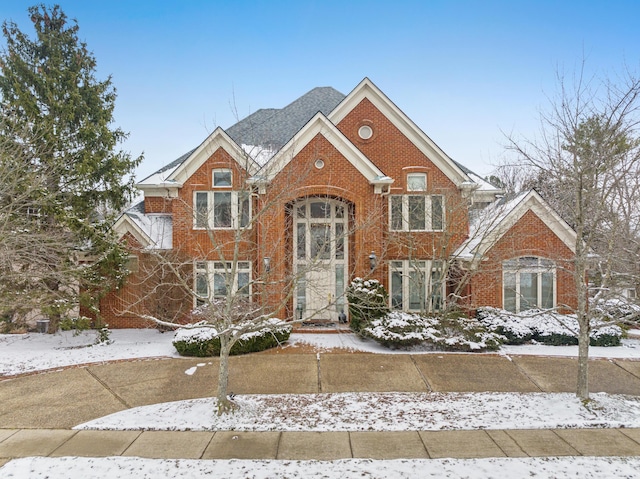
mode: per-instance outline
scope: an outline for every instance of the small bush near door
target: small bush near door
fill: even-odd
[[[358,333],[372,321],[384,316],[389,312],[387,291],[384,287],[378,280],[372,279],[367,280],[358,277],[353,280],[346,291],[347,299],[349,304],[350,326],[351,330]]]
[[[184,356],[207,357],[220,355],[220,340],[215,329],[203,323],[199,323],[177,330],[173,344],[180,355]],[[230,354],[235,355],[261,351],[275,347],[289,339],[291,332],[291,326],[281,320],[274,320],[274,328],[266,328],[258,332],[244,334],[232,347]]]

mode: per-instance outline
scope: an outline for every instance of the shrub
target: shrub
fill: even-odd
[[[606,326],[594,330],[591,332],[590,343],[591,346],[601,346],[603,347],[618,346],[621,344],[621,340],[622,334],[621,329],[617,326]]]
[[[75,318],[65,317],[60,320],[59,326],[62,331],[74,330],[74,335],[78,335],[82,331],[90,329],[92,325],[90,320],[92,319],[82,316]]]
[[[506,344],[516,345],[525,343],[533,338],[534,333],[525,318],[517,316],[501,314],[504,310],[499,310],[495,308],[486,307],[477,310],[476,319],[490,331],[492,331],[506,338]]]
[[[437,321],[431,321],[433,318],[424,318],[413,314],[397,311],[393,311],[379,318],[370,321],[368,325],[362,328],[361,332],[363,336],[371,338],[383,345],[390,348],[409,347],[422,343],[430,339],[435,339],[438,332],[434,325]]]
[[[620,299],[610,299],[606,300],[594,301],[590,304],[591,311],[596,313],[601,316],[602,320],[609,321],[623,321],[636,322],[640,321],[640,306],[631,302]]]
[[[450,315],[441,317],[431,316],[425,317],[415,314],[397,311],[393,311],[380,318],[371,321],[369,325],[362,329],[362,335],[370,338],[389,348],[405,348],[417,346],[433,349],[451,351],[468,351],[495,350],[499,348],[503,338],[498,334],[487,331],[477,320],[456,315]]]
[[[496,308],[485,307],[478,310],[476,317],[489,330],[504,335],[507,340],[506,344],[522,344],[530,340],[535,340],[547,345],[578,345],[578,336],[579,326],[575,315],[564,315],[554,312],[535,310],[529,310],[517,314]],[[600,320],[592,320],[592,328],[590,340],[590,346],[619,346],[622,335],[622,329],[615,325],[607,325]]]
[[[350,327],[354,332],[359,333],[374,320],[383,317],[389,312],[388,303],[388,295],[386,289],[378,280],[372,279],[367,280],[357,277],[351,283],[347,289],[346,295],[349,305]]]
[[[220,340],[214,327],[201,322],[177,330],[173,342],[174,346],[180,355],[201,357],[220,356]],[[231,348],[230,355],[236,355],[262,351],[276,346],[288,340],[291,332],[291,325],[277,319],[271,319],[271,325],[257,332],[243,334]]]

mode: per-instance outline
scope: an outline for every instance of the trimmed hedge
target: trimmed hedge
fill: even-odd
[[[534,310],[526,311],[518,314],[495,308],[486,307],[478,309],[477,318],[488,330],[503,335],[506,339],[505,344],[516,345],[523,344],[532,340],[545,344],[557,346],[570,345],[578,345],[578,340],[576,332],[579,328],[575,315],[561,315],[557,313]],[[590,346],[620,346],[622,337],[622,329],[615,325],[608,325],[598,320],[593,320],[590,341]]]
[[[207,357],[220,355],[220,339],[212,326],[195,325],[189,328],[183,328],[177,331],[173,344],[180,355],[184,356]],[[274,329],[266,328],[258,332],[245,334],[231,347],[230,355],[238,355],[261,351],[275,347],[289,339],[292,327],[279,320],[282,324]]]
[[[381,318],[371,321],[368,326],[364,327],[360,334],[365,337],[373,339],[383,345],[392,349],[418,347],[435,350],[472,352],[477,351],[498,350],[504,338],[497,334],[489,331],[476,320],[459,315],[450,315],[442,317],[432,316],[426,316],[397,311],[392,311]]]

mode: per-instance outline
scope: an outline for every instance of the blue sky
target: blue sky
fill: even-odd
[[[640,72],[639,1],[410,1],[336,1],[236,0],[184,1],[60,0],[59,4],[68,16],[78,20],[81,38],[96,55],[100,79],[110,74],[118,93],[116,123],[131,134],[124,148],[135,155],[145,152],[145,159],[137,174],[138,181],[200,143],[217,125],[225,128],[259,108],[281,108],[316,86],[331,86],[346,94],[367,76],[452,158],[486,176],[503,155],[504,132],[531,137],[535,134],[539,109],[545,108],[556,89],[556,72],[574,73],[584,58],[588,73],[616,77],[626,67]],[[26,11],[33,1],[1,0],[0,18],[14,20],[25,32],[33,32]]]

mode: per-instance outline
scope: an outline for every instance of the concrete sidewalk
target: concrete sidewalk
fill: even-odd
[[[316,354],[255,354],[231,358],[229,390],[237,394],[303,394],[329,392],[575,392],[577,364],[575,359],[546,357],[506,357],[499,355],[468,354],[388,355],[359,353],[320,353]],[[25,429],[63,429],[133,407],[165,402],[214,396],[216,392],[218,358],[197,358],[193,359],[155,359],[93,365],[0,381],[0,428]],[[624,360],[590,360],[590,391],[640,396],[640,361]],[[189,375],[184,371],[196,367],[196,373]]]
[[[391,458],[406,457],[476,457],[574,455],[640,455],[640,431],[635,429],[523,430],[304,433],[288,432],[233,433],[229,432],[182,432],[72,431],[75,425],[133,407],[216,395],[217,358],[197,358],[193,359],[155,359],[91,365],[0,381],[0,458],[40,455],[133,455],[145,457],[222,458],[332,459],[354,457]],[[576,360],[565,358],[471,354],[388,355],[360,353],[316,353],[310,354],[255,354],[231,358],[229,390],[239,394],[300,394],[330,392],[571,392],[575,390]],[[591,360],[590,365],[590,391],[640,396],[640,362],[629,360]],[[194,367],[195,374],[184,373]]]
[[[57,457],[70,456],[93,457],[128,456],[162,459],[232,459],[327,460],[357,458],[385,459],[527,457],[574,456],[640,456],[640,429],[486,430],[374,432],[242,432],[230,431],[208,432],[158,431],[83,431],[42,429],[0,430],[0,459],[0,465],[12,458],[39,456]]]

